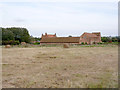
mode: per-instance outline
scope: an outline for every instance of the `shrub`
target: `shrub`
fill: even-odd
[[[87,42],[85,42],[85,45],[87,45]]]
[[[93,44],[96,44],[96,42],[93,42]]]
[[[80,43],[83,45],[84,45],[84,42]]]
[[[109,43],[112,43],[112,41],[109,41]]]
[[[36,42],[36,43],[33,44],[35,45],[40,45],[40,42]]]
[[[2,45],[9,45],[7,44],[12,45],[19,45],[21,43],[18,41],[11,40],[9,41],[2,41]]]
[[[98,43],[96,44],[103,44],[100,42]]]
[[[27,44],[25,45],[23,46],[25,47],[29,47],[29,45]]]
[[[12,45],[19,45],[21,43],[18,41],[13,41]]]

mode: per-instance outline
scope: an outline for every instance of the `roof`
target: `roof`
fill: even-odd
[[[45,37],[55,37],[55,35],[48,35]]]
[[[79,41],[80,37],[55,37],[51,38],[47,37],[43,37],[45,38],[42,38],[40,42],[43,43],[79,43]]]
[[[81,37],[85,35],[85,36],[90,37],[98,37],[98,36],[92,33],[83,33],[81,36]]]
[[[48,34],[46,32],[44,36],[42,33],[42,38],[45,37],[56,37],[56,33],[54,34]]]

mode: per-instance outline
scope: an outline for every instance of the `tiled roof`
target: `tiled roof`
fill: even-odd
[[[51,38],[47,37],[43,37],[40,42],[43,43],[79,43],[79,41],[80,37],[55,37]]]
[[[55,35],[47,35],[47,37],[55,37]]]
[[[84,35],[88,37],[98,37],[98,36],[92,33],[84,33],[80,36],[82,37]]]

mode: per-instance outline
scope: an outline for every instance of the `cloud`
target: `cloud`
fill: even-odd
[[[58,33],[60,36],[65,35],[63,36],[71,34],[72,35],[78,35],[78,36],[84,32],[85,31],[89,32],[96,31],[101,31],[102,33],[102,35],[117,35],[118,31],[117,24],[118,17],[117,19],[118,14],[117,9],[117,3],[108,3],[104,2],[100,3],[93,2],[79,3],[72,3],[60,2],[48,3],[50,2],[38,3],[35,2],[31,3],[24,2],[20,3],[15,3],[3,3],[2,12],[3,10],[3,20],[2,25],[3,27],[14,26],[24,27],[28,28],[28,29],[33,36],[39,36],[43,33],[45,32],[52,33]]]
[[[4,0],[0,2],[91,2],[89,1],[94,2],[118,2],[118,0]]]
[[[23,19],[16,19],[15,22],[22,23],[20,22],[25,22],[27,20]]]

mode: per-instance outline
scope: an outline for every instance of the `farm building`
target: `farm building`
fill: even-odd
[[[83,33],[80,37],[80,39],[79,44],[84,43],[91,44],[95,44],[103,41],[101,41],[101,36],[100,32],[92,33],[85,33],[87,32]]]
[[[58,37],[57,38],[56,33],[53,35],[52,35],[45,33],[45,35],[42,34],[42,35],[41,39],[40,44],[57,44],[55,43],[59,44],[64,43],[75,44],[79,44],[84,43],[91,44],[101,42],[101,36],[100,32],[96,33],[84,33],[79,37]]]

